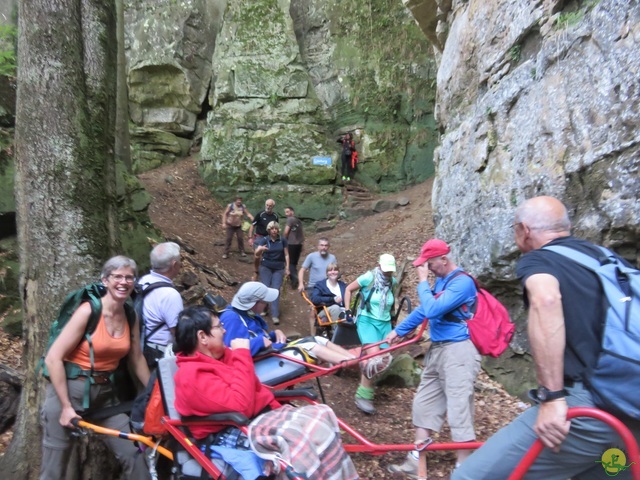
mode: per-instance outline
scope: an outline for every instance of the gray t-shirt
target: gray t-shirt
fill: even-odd
[[[327,268],[330,263],[337,263],[336,257],[332,254],[328,254],[324,257],[318,252],[314,252],[306,256],[302,267],[309,271],[309,281],[306,288],[312,289],[316,282],[326,279],[326,272]]]
[[[287,217],[286,225],[289,227],[289,231],[287,239],[289,245],[299,245],[304,243],[304,237],[303,228],[302,224],[300,220],[294,216],[290,216],[292,217]]]

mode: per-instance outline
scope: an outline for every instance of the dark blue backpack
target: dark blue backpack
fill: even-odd
[[[640,397],[636,387],[640,385],[640,270],[626,266],[618,257],[604,247],[599,247],[602,253],[597,259],[568,247],[560,246],[547,246],[543,248],[563,255],[595,273],[600,281],[607,305],[603,328],[601,349],[595,366],[586,376],[585,381],[591,392],[598,407],[615,414],[622,415],[640,420]]]

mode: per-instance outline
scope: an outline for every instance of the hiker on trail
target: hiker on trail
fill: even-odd
[[[84,337],[92,311],[89,302],[82,303],[68,321],[48,351],[45,361],[50,380],[46,388],[46,397],[42,408],[41,419],[43,430],[42,455],[40,480],[58,480],[65,477],[73,442],[71,421],[82,413],[85,391],[89,396],[91,409],[117,405],[116,387],[112,382],[112,375],[122,358],[126,357],[130,367],[142,384],[147,385],[149,378],[149,370],[140,348],[138,319],[130,327],[124,305],[133,290],[137,271],[136,262],[124,256],[116,256],[105,262],[100,277],[107,291],[101,299],[101,316],[95,331],[91,336],[92,347]],[[150,477],[144,457],[133,442],[120,438],[105,436],[103,440],[121,463],[126,479],[146,479]],[[129,417],[122,413],[94,422],[104,427],[130,433]],[[67,371],[75,365],[84,375],[69,379]]]
[[[466,322],[472,315],[470,310],[477,300],[477,290],[473,279],[454,263],[450,255],[450,248],[443,240],[431,239],[424,244],[419,257],[413,263],[419,278],[417,291],[421,304],[408,317],[386,336],[387,341],[393,344],[414,330],[428,317],[430,326],[431,346],[426,355],[421,380],[414,398],[412,412],[416,444],[431,442],[432,432],[440,432],[446,413],[453,442],[469,442],[475,440],[474,419],[474,383],[480,369],[481,357],[471,340]],[[418,474],[418,451],[414,450],[408,454],[404,463],[389,466],[390,473]],[[457,467],[470,455],[471,450],[457,450]],[[436,275],[436,280],[433,292],[428,281],[429,271]]]
[[[315,283],[326,279],[326,272],[329,264],[337,264],[336,256],[329,253],[330,244],[329,239],[325,237],[321,237],[318,241],[317,246],[317,251],[313,252],[306,256],[302,266],[299,271],[298,276],[299,283],[297,291],[302,292],[306,290],[307,298],[311,297]],[[315,334],[315,315],[312,311],[309,318],[310,328],[311,335]],[[309,280],[305,285],[305,272],[309,270]]]
[[[229,256],[233,237],[236,236],[238,245],[238,249],[241,257],[247,257],[244,247],[244,233],[242,229],[243,220],[246,216],[253,223],[254,217],[242,202],[242,197],[237,196],[234,201],[228,205],[222,215],[222,224],[226,232],[224,253],[222,258],[226,260]]]
[[[141,278],[138,282],[139,294],[143,295],[142,315],[139,320],[143,322],[144,334],[144,341],[143,352],[149,368],[155,368],[158,359],[162,358],[167,347],[173,342],[178,315],[183,308],[183,301],[181,295],[173,286],[173,279],[177,277],[181,269],[181,259],[180,246],[173,242],[166,242],[155,245],[150,254],[151,272]],[[159,283],[166,286],[151,286]]]
[[[361,299],[356,316],[357,332],[363,346],[383,341],[391,330],[391,311],[394,305],[394,289],[397,284],[394,274],[396,270],[396,261],[392,254],[382,254],[379,259],[377,267],[360,276],[346,287],[344,302],[347,309],[346,314],[348,318],[353,316],[349,308],[352,297],[356,291],[360,291]],[[360,410],[368,414],[374,414],[376,410],[373,404],[374,396],[374,378],[390,366],[392,358],[390,354],[374,356],[363,366],[361,378],[356,394],[355,403]],[[366,354],[375,353],[387,347],[384,345],[366,348]]]
[[[249,241],[250,245],[255,247],[255,241],[260,238],[265,237],[268,235],[267,227],[271,221],[279,222],[279,215],[274,211],[275,205],[275,201],[272,199],[267,199],[265,203],[265,209],[259,212],[255,215],[249,231]]]
[[[284,278],[289,276],[289,261],[288,244],[287,240],[280,235],[280,227],[278,222],[273,221],[268,224],[267,228],[268,236],[257,239],[254,245],[255,249],[254,260],[255,272],[261,282],[268,287],[273,288],[279,291],[283,283]],[[280,322],[279,298],[276,298],[270,305],[271,318],[274,325],[278,325]]]
[[[516,245],[524,255],[517,261],[516,274],[523,286],[525,304],[528,308],[528,333],[539,387],[529,393],[537,403],[495,434],[458,469],[453,473],[452,480],[475,480],[507,478],[538,436],[545,447],[528,471],[527,478],[572,478],[577,479],[606,478],[600,459],[608,448],[625,444],[606,423],[585,416],[571,422],[567,420],[567,409],[573,407],[595,407],[593,389],[584,382],[594,370],[601,351],[608,302],[598,276],[572,259],[545,248],[565,247],[596,260],[604,255],[599,246],[570,235],[571,225],[566,208],[557,198],[542,196],[527,200],[517,208],[513,226]],[[629,417],[619,418],[640,442],[640,422]],[[631,469],[616,472],[616,479],[632,479]],[[622,388],[637,395],[635,384],[627,384]],[[622,265],[629,266],[623,259],[614,255]],[[625,334],[620,330],[615,339],[623,338]],[[608,390],[608,399],[614,395]]]
[[[352,137],[351,133],[346,133],[336,141],[342,145],[341,160],[341,172],[343,181],[350,181],[353,174],[352,155],[355,151],[355,143]]]
[[[285,208],[286,224],[283,234],[286,239],[287,239],[290,259],[290,280],[292,289],[297,289],[299,284],[298,277],[298,264],[301,253],[303,249],[304,239],[304,235],[302,222],[295,216],[294,208],[289,206]]]
[[[258,282],[247,282],[241,287],[233,298],[230,308],[228,306],[219,316],[225,330],[224,342],[228,347],[235,338],[243,338],[250,339],[250,349],[252,357],[264,352],[264,349],[271,348],[287,355],[285,348],[290,344],[282,330],[269,330],[266,322],[261,315],[267,303],[275,301],[279,295],[279,291],[273,288],[269,288]],[[296,346],[305,350],[310,357],[334,364],[344,362],[348,365],[357,365],[357,357],[343,348],[320,336],[308,336],[293,342]]]

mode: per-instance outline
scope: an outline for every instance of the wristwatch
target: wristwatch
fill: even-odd
[[[540,386],[536,389],[529,390],[529,397],[536,402],[543,403],[563,398],[570,394],[565,389],[554,391],[549,391],[545,386]]]

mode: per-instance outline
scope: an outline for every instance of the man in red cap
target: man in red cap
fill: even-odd
[[[420,280],[417,290],[421,305],[417,308],[386,337],[387,341],[395,343],[419,326],[425,318],[429,319],[432,344],[425,358],[423,374],[413,402],[413,422],[416,428],[415,444],[430,443],[432,432],[440,432],[446,413],[453,442],[469,442],[475,440],[474,419],[474,383],[480,369],[481,356],[471,341],[466,321],[472,316],[471,312],[477,298],[477,291],[473,279],[467,275],[449,258],[450,248],[443,240],[431,239],[423,245],[420,256],[413,262]],[[417,479],[418,465],[418,451],[409,452],[405,463],[389,466],[390,473],[401,473]],[[471,454],[471,450],[458,450],[456,467]],[[435,274],[436,280],[433,291],[428,281],[429,270]]]

